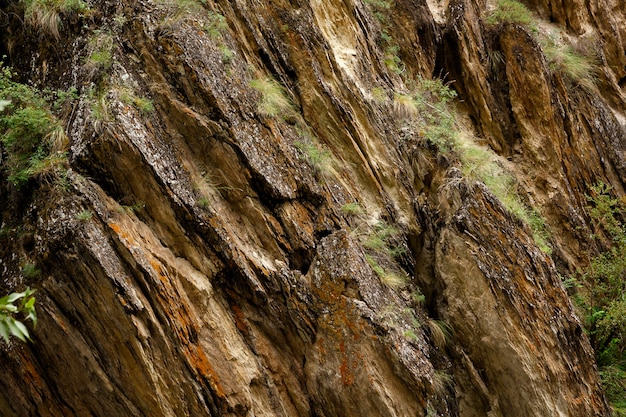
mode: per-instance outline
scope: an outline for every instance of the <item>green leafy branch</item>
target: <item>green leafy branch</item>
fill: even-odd
[[[37,322],[37,316],[35,308],[35,302],[36,300],[34,296],[35,290],[28,288],[23,292],[17,293],[12,293],[4,297],[0,298],[0,335],[7,343],[12,335],[24,342],[31,339],[27,328],[22,321],[15,318],[18,315],[25,316],[25,320],[31,320],[36,327]]]

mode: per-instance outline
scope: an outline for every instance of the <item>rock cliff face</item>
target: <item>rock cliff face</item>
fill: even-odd
[[[81,13],[59,12],[62,24],[57,38],[47,29],[19,20],[20,4],[1,3],[5,60],[35,86],[77,90],[79,97],[57,113],[69,137],[67,169],[61,180],[32,180],[18,191],[2,176],[1,197],[0,269],[5,293],[29,285],[38,289],[39,324],[30,343],[2,345],[0,411],[3,416],[521,416],[609,416],[592,351],[558,275],[580,268],[594,251],[584,193],[599,180],[624,193],[626,137],[626,8],[624,1],[527,0],[535,26],[487,19],[499,5],[481,0],[398,0],[394,2],[349,0],[246,0],[170,1],[92,1]],[[422,81],[441,77],[458,93],[455,124],[446,127],[489,147],[496,165],[510,174],[523,204],[545,217],[550,255],[538,247],[531,228],[462,167],[458,151],[436,143],[426,123],[442,123],[428,100],[422,107],[403,101]],[[593,55],[594,79],[589,84],[568,75],[547,54],[541,39],[554,39]],[[36,265],[40,272],[34,279],[21,273],[25,261]],[[95,52],[107,52],[109,60],[96,59]]]

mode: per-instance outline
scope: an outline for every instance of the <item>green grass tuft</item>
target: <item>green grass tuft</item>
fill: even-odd
[[[295,113],[291,101],[288,97],[286,92],[282,85],[272,78],[266,77],[268,78],[260,78],[250,81],[249,86],[260,93],[261,97],[257,106],[258,112],[263,115],[272,117],[279,116],[287,117]]]
[[[507,24],[517,24],[532,30],[536,30],[533,21],[534,21],[533,16],[529,9],[523,4],[515,0],[498,0],[496,9],[489,14],[486,19],[486,23],[490,25]]]

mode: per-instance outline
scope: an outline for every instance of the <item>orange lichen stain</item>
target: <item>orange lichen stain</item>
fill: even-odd
[[[132,238],[131,238],[129,234],[123,231],[122,230],[120,226],[112,222],[107,224],[120,238],[124,240],[129,244],[133,244]]]
[[[250,330],[248,326],[245,321],[245,318],[242,311],[241,310],[238,305],[233,305],[232,304],[231,309],[233,311],[235,323],[237,328],[244,336],[248,336]]]
[[[210,363],[206,355],[200,347],[195,345],[188,345],[188,357],[193,368],[196,369],[200,376],[208,381],[216,395],[221,398],[225,398],[225,394],[223,388],[220,383],[219,377]]]
[[[108,223],[108,225],[115,233],[119,235],[121,231],[120,227],[117,224],[113,223]]]
[[[341,353],[341,362],[339,370],[342,382],[344,386],[351,386],[354,382],[354,376],[350,369],[349,358],[346,352],[345,344],[342,340],[340,343],[339,349]]]
[[[153,269],[157,274],[159,279],[162,283],[164,283],[168,282],[167,276],[164,273],[161,265],[156,259],[152,258],[149,262]]]

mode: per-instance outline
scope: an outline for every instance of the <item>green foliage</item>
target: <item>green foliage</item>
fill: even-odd
[[[520,25],[532,30],[537,30],[533,24],[533,18],[532,14],[525,5],[515,0],[498,0],[497,3],[496,9],[489,14],[486,19],[486,23],[490,25],[507,24],[515,24]]]
[[[363,245],[367,248],[377,251],[382,251],[388,254],[391,250],[391,239],[398,235],[398,230],[382,221],[380,221],[375,224],[371,233],[364,237]]]
[[[446,391],[453,386],[454,382],[452,376],[446,372],[442,370],[436,370],[433,380],[433,387],[436,393],[440,395],[445,395]]]
[[[152,101],[144,97],[140,97],[136,96],[133,92],[127,89],[123,89],[120,94],[120,100],[125,104],[134,106],[138,110],[144,115],[148,115],[154,111],[154,106]]]
[[[201,3],[195,0],[159,0],[157,1],[170,7],[170,10],[168,14],[162,22],[161,26],[171,28],[185,19],[190,16],[197,15],[203,11],[203,8]]]
[[[120,205],[119,211],[124,212],[133,213],[138,212],[144,209],[145,208],[145,204],[143,201],[139,201],[131,205]]]
[[[611,196],[612,190],[610,186],[600,183],[590,187],[592,193],[587,196],[589,203],[588,212],[596,229],[604,231],[604,236],[608,237],[612,248],[592,259],[590,265],[586,270],[580,271],[574,277],[579,284],[576,300],[584,315],[584,322],[591,339],[600,368],[604,387],[617,415],[625,415],[626,409],[626,356],[626,299],[623,295],[626,291],[626,228],[623,222],[626,211],[625,201]],[[596,238],[601,239],[599,234]]]
[[[622,367],[614,366],[606,366],[600,369],[600,374],[607,399],[609,400],[613,409],[613,417],[626,417],[626,371],[622,365]]]
[[[376,9],[381,9],[386,10],[391,8],[391,1],[385,0],[364,0],[365,4]]]
[[[68,103],[71,103],[79,98],[77,90],[75,87],[71,87],[66,91],[58,91],[54,92],[56,98],[53,102],[52,107],[55,111],[59,110]]]
[[[302,140],[295,143],[296,147],[300,153],[301,157],[306,161],[313,170],[316,176],[328,171],[330,167],[332,159],[331,153],[320,144],[317,139],[307,134]]]
[[[396,94],[394,98],[394,106],[401,116],[411,121],[417,128],[421,137],[437,147],[440,151],[447,153],[455,149],[457,145],[458,131],[455,116],[450,105],[458,94],[440,79],[430,79],[419,78],[416,83],[415,88],[410,94]]]
[[[393,272],[387,271],[375,260],[373,256],[366,254],[365,256],[366,260],[376,274],[380,279],[383,284],[393,289],[398,289],[403,288],[406,284],[406,277],[405,277]]]
[[[31,339],[28,330],[21,320],[14,318],[17,316],[24,316],[26,320],[31,320],[36,327],[37,321],[37,316],[35,306],[35,299],[34,295],[35,290],[27,289],[23,292],[19,293],[12,293],[4,297],[0,298],[0,336],[7,342],[9,342],[10,336],[14,336],[24,342]]]
[[[530,227],[535,242],[544,253],[551,254],[551,249],[548,243],[550,236],[543,218],[535,211],[526,207],[515,190],[515,181],[511,174],[505,170],[497,160],[495,154],[487,148],[479,145],[470,140],[460,140],[458,149],[462,172],[467,178],[483,182],[492,193],[500,200],[507,210]]]
[[[418,290],[411,294],[411,300],[416,304],[423,304],[425,301],[425,296]]]
[[[89,210],[83,210],[76,215],[76,219],[85,222],[91,220],[93,216],[93,212]]]
[[[228,25],[224,16],[218,13],[210,11],[208,14],[208,21],[203,27],[206,33],[213,39],[221,39],[223,33],[228,30]]]
[[[23,276],[28,279],[32,279],[37,277],[40,273],[40,271],[36,266],[34,263],[27,262],[22,266],[21,271]]]
[[[88,91],[87,96],[89,100],[90,104],[91,115],[95,121],[100,122],[105,122],[110,120],[109,106],[108,99],[108,91],[102,90],[97,91],[93,89]]]
[[[13,81],[15,75],[10,68],[6,67],[0,61],[0,100],[11,103],[4,106],[4,110],[0,114],[0,143],[7,154],[7,160],[4,168],[10,181],[18,188],[22,186],[31,178],[58,175],[59,167],[65,163],[65,157],[63,153],[67,144],[67,138],[59,122],[50,111],[50,107],[42,93],[32,87]]]
[[[361,237],[361,242],[363,246],[369,250],[371,254],[366,254],[366,259],[383,284],[393,289],[398,289],[406,286],[407,279],[404,275],[391,271],[385,270],[375,259],[383,259],[386,257],[394,257],[392,255],[403,252],[398,246],[394,246],[393,241],[399,233],[397,229],[388,225],[384,221],[379,221],[373,227],[370,233],[366,234]]]
[[[386,67],[391,71],[399,75],[405,72],[405,68],[404,64],[399,56],[400,49],[398,45],[394,44],[390,44],[385,47],[384,52],[384,57],[383,61]]]
[[[352,203],[347,203],[342,206],[341,209],[342,213],[347,214],[345,215],[356,216],[360,215],[363,213],[363,209],[361,205],[357,202],[350,202]]]
[[[210,200],[206,197],[199,197],[197,201],[197,205],[202,208],[208,208],[210,205]]]
[[[447,344],[451,337],[452,333],[450,326],[441,320],[429,319],[426,324],[429,331],[431,340],[438,349],[443,350]]]
[[[551,70],[560,73],[568,80],[588,88],[592,88],[595,84],[597,76],[597,68],[593,59],[578,53],[571,46],[564,43],[559,43],[553,38],[544,38],[541,43],[543,50]]]
[[[59,29],[61,26],[61,16],[73,13],[79,13],[84,12],[87,8],[86,3],[80,0],[19,0],[24,8],[24,21],[36,29],[44,31],[54,36],[55,38],[59,39]]]
[[[87,65],[95,71],[105,71],[111,68],[113,64],[113,38],[110,32],[100,30],[95,32],[95,35],[90,39],[89,44],[92,51],[87,58]]]
[[[267,77],[265,78],[257,78],[249,82],[250,87],[260,93],[261,97],[256,108],[260,114],[271,117],[280,115],[286,118],[295,112],[291,101],[288,97],[286,92],[282,85],[272,78]]]
[[[235,57],[235,53],[230,48],[225,45],[219,45],[218,48],[221,54],[221,59],[223,64],[227,65],[231,63]]]
[[[384,88],[380,87],[373,87],[371,91],[371,95],[374,101],[379,103],[383,103],[388,100],[387,92],[386,92]]]

